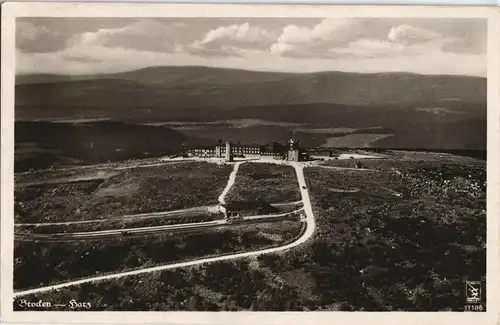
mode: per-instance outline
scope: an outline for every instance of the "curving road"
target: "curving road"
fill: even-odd
[[[207,258],[147,268],[112,274],[86,278],[74,281],[38,288],[22,291],[14,292],[14,297],[18,297],[36,293],[44,292],[82,284],[92,282],[102,281],[140,274],[184,267],[214,262],[234,259],[284,251],[297,246],[305,242],[313,236],[316,226],[309,195],[303,171],[303,166],[299,163],[293,162],[289,164],[295,169],[304,206],[306,229],[302,236],[295,241],[286,245],[255,251],[239,253],[229,255]],[[238,171],[236,165],[234,170]],[[233,171],[235,177],[237,173]]]
[[[40,227],[47,226],[56,226],[82,224],[112,222],[118,222],[139,219],[147,219],[171,217],[187,215],[191,213],[218,213],[219,209],[217,205],[211,206],[202,206],[168,211],[145,213],[139,214],[123,215],[115,217],[102,219],[96,219],[76,221],[47,222],[41,223],[17,223],[13,226],[36,226]],[[298,205],[302,203],[302,200],[293,202],[271,203],[271,205],[277,207]]]
[[[145,227],[129,228],[93,231],[84,232],[62,233],[51,233],[47,234],[43,233],[15,233],[15,236],[21,239],[39,240],[40,239],[55,239],[59,240],[68,239],[97,239],[120,236],[123,236],[123,232],[126,232],[130,234],[138,234],[157,233],[161,231],[168,231],[190,229],[200,229],[222,225],[228,223],[224,220],[213,220],[215,221],[199,222],[157,226]]]
[[[293,211],[279,214],[259,215],[242,217],[233,221],[221,220],[217,220],[201,222],[185,223],[169,225],[142,227],[113,229],[96,231],[61,233],[15,233],[16,240],[35,241],[65,241],[91,239],[97,239],[110,238],[118,236],[123,236],[123,232],[126,232],[130,235],[138,235],[151,233],[158,234],[159,232],[180,231],[186,230],[197,231],[212,228],[218,228],[222,226],[231,226],[234,221],[236,225],[248,222],[254,223],[257,222],[266,222],[280,220],[285,220],[304,209],[300,208]]]

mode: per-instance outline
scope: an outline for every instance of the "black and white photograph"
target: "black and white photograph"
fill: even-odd
[[[15,17],[15,51],[12,120],[12,215],[1,214],[12,221],[12,229],[1,229],[12,233],[12,300],[3,299],[15,315],[27,311],[77,311],[82,322],[86,312],[126,311],[199,312],[429,311],[487,312],[487,190],[487,151],[488,95],[488,17],[421,17],[328,15],[330,8],[321,16],[258,16],[236,10],[219,16],[162,16],[98,16]]]

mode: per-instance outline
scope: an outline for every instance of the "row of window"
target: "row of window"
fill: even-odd
[[[233,153],[239,153],[237,152],[246,153],[253,153],[257,154],[261,152],[260,149],[250,148],[245,148],[241,149],[237,148],[232,148],[231,151]],[[225,153],[226,151],[225,149],[221,149],[220,151],[221,153]]]
[[[259,150],[249,149],[247,150],[240,151],[236,150],[231,150],[232,153],[236,153],[240,152],[245,153],[251,153],[264,155],[268,156],[275,155],[281,155],[281,153],[271,152],[262,152]],[[194,149],[193,152],[196,153],[214,153],[217,151],[210,149]],[[220,152],[225,154],[225,150],[221,150]]]
[[[215,153],[215,150],[207,149],[194,149],[194,152],[197,153]]]
[[[260,148],[250,147],[244,147],[243,150],[237,150],[242,148],[232,148],[231,152],[234,154],[236,153],[253,154],[270,157],[279,158],[280,158],[285,155],[285,153],[267,152],[262,152],[261,153]],[[221,155],[225,155],[225,150],[203,149],[193,149],[193,153],[197,155],[210,155],[214,156],[216,153]],[[288,154],[295,155],[296,155],[295,151]]]

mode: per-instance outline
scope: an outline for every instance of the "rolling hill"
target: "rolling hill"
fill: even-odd
[[[53,166],[83,165],[100,163],[110,161],[119,161],[136,158],[143,158],[173,154],[187,148],[212,144],[211,141],[185,135],[177,131],[161,127],[141,125],[132,125],[121,122],[109,121],[82,123],[75,124],[67,123],[33,122],[16,122],[15,129],[15,171],[19,172],[31,169],[43,169]]]
[[[353,106],[386,107],[445,106],[453,105],[457,103],[482,104],[486,103],[486,82],[484,78],[454,76],[430,76],[402,73],[362,74],[338,72],[326,72],[299,74],[275,73],[199,67],[152,67],[134,71],[108,75],[71,77],[50,75],[18,76],[16,90],[16,118],[25,120],[47,118],[84,116],[89,117],[109,117],[117,119],[158,119],[169,120],[178,116],[185,118],[190,114],[193,121],[203,109],[215,113],[247,107],[293,105],[319,103]]]
[[[16,80],[16,171],[53,165],[84,164],[174,153],[184,147],[213,144],[219,138],[248,142],[285,141],[293,135],[305,146],[312,147],[333,145],[387,148],[403,148],[486,150],[486,79],[461,76],[431,76],[403,73],[365,74],[330,72],[299,74],[277,73],[198,67],[152,67],[118,74],[77,76],[40,75],[18,76]],[[262,125],[242,128],[211,126],[204,122],[246,119],[262,121]],[[200,122],[201,126],[183,129],[171,129],[160,123],[169,122]],[[359,130],[352,134],[324,131],[337,128],[353,128]],[[84,123],[76,119],[105,119]],[[66,119],[65,123],[50,123],[59,119]],[[269,121],[286,123],[269,125]]]

